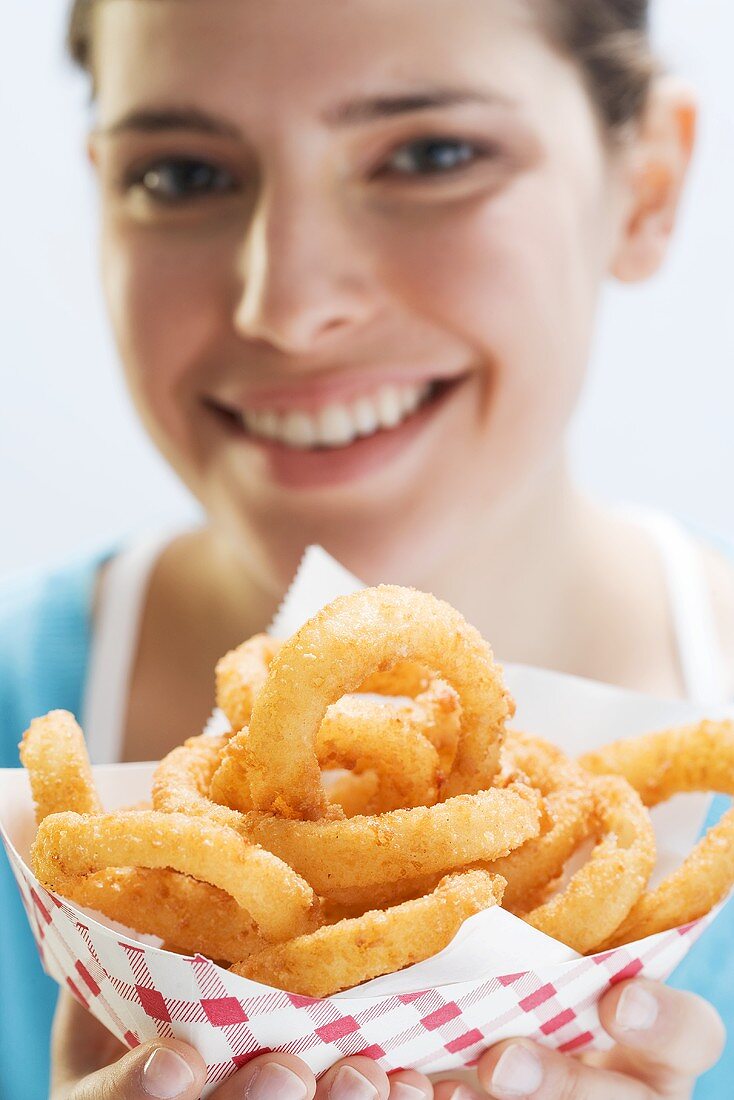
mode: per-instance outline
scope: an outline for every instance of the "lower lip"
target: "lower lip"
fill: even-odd
[[[213,410],[221,422],[225,422],[229,432],[248,447],[257,452],[265,459],[270,479],[285,489],[300,490],[327,488],[344,484],[366,476],[395,459],[419,436],[430,422],[434,420],[462,383],[463,379],[450,384],[395,428],[379,431],[368,437],[356,440],[347,446],[314,450],[296,449],[252,435],[225,413]]]

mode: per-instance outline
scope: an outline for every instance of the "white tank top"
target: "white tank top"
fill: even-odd
[[[151,573],[162,551],[182,530],[168,530],[140,539],[117,555],[109,565],[100,594],[82,715],[91,758],[96,763],[112,763],[120,760],[127,698],[137,645],[141,618]],[[625,514],[647,529],[657,543],[665,576],[686,697],[692,702],[711,707],[730,702],[720,643],[717,634],[712,603],[701,556],[692,537],[673,519],[652,511],[624,508]]]

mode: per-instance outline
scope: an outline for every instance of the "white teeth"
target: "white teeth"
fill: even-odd
[[[284,417],[281,433],[283,441],[289,446],[301,449],[306,449],[314,446],[316,439],[316,435],[312,418],[301,412],[291,412]]]
[[[399,402],[402,415],[409,414],[413,411],[417,405],[419,398],[418,392],[403,387],[399,392]]]
[[[385,385],[368,395],[363,395],[349,403],[333,403],[314,413],[298,410],[282,413],[273,410],[249,411],[242,414],[243,424],[252,435],[279,442],[295,449],[334,448],[347,446],[356,439],[369,436],[380,430],[389,430],[395,428],[421,405],[431,393],[431,383],[425,383],[418,385]]]
[[[280,433],[280,423],[277,414],[270,412],[253,412],[243,414],[243,421],[248,430],[253,433],[269,439],[275,439]]]
[[[347,445],[352,442],[356,435],[356,431],[353,420],[347,407],[343,405],[330,405],[319,413],[317,419],[319,434],[319,441],[323,446],[334,447]]]
[[[280,425],[279,417],[275,412],[266,412],[258,414],[258,431],[267,438],[274,439],[278,436]]]
[[[403,392],[404,410],[408,414],[413,412],[429,395],[431,391],[431,383],[426,383],[417,389],[413,387],[406,387]]]
[[[367,436],[373,434],[377,429],[379,425],[379,419],[375,407],[374,402],[367,398],[360,398],[355,403],[352,410],[355,425],[360,436]]]
[[[384,386],[377,392],[377,407],[382,427],[388,429],[393,428],[403,419],[403,404],[399,390],[393,386]]]

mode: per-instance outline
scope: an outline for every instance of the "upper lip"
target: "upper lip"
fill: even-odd
[[[206,400],[230,411],[242,412],[263,410],[285,412],[296,409],[306,411],[319,409],[331,404],[347,402],[372,393],[386,385],[404,386],[457,381],[469,374],[468,369],[442,371],[432,368],[407,370],[399,368],[377,371],[366,368],[361,371],[318,376],[312,375],[295,382],[291,379],[276,384],[272,382],[267,386],[239,386],[206,395]]]

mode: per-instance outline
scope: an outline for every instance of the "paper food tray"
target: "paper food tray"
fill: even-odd
[[[512,1036],[527,1036],[566,1052],[609,1045],[595,1009],[600,996],[615,982],[639,975],[663,981],[676,967],[721,907],[699,921],[596,956],[582,957],[498,907],[471,917],[448,947],[436,957],[329,998],[317,999],[288,994],[234,975],[201,956],[189,958],[160,950],[154,937],[142,936],[65,901],[41,887],[26,863],[35,828],[30,786],[23,769],[0,769],[0,830],[45,970],[129,1047],[159,1037],[176,1037],[195,1045],[208,1065],[205,1094],[257,1054],[272,1050],[285,1050],[304,1059],[317,1074],[344,1056],[363,1053],[388,1070],[411,1067],[428,1074],[470,1068],[488,1045]],[[721,714],[685,703],[664,701],[536,669],[505,666],[505,678],[518,706],[513,726],[554,741],[572,755],[622,737]],[[321,550],[309,550],[271,632],[286,637],[330,599],[362,586]],[[698,838],[710,799],[704,796],[687,796],[652,812],[660,848],[654,882],[676,866]],[[104,804],[110,809],[148,798],[154,764],[96,766],[95,778]]]

